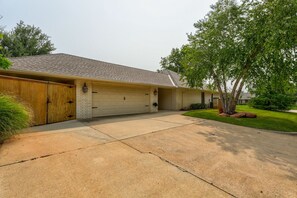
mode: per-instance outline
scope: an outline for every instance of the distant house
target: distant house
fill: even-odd
[[[205,89],[192,89],[180,80],[180,76],[176,73],[170,71],[154,72],[110,63],[66,54],[51,54],[45,55],[11,58],[12,66],[9,70],[0,70],[0,92],[15,95],[33,109],[34,121],[33,125],[39,125],[75,119],[86,119],[103,116],[130,114],[156,112],[159,110],[173,110],[188,109],[192,103],[203,103],[208,104],[213,98],[217,96],[215,92]]]
[[[255,97],[254,96],[253,94],[247,93],[242,92],[237,102],[237,104],[247,104],[251,98]]]

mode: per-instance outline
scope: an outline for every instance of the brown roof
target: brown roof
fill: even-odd
[[[137,83],[144,84],[165,86],[170,87],[174,87],[168,75],[156,72],[124,66],[100,61],[76,56],[72,55],[65,54],[59,53],[61,54],[55,54],[32,56],[13,58],[9,59],[13,62],[12,67],[8,70],[19,72],[34,72],[43,74],[54,75],[62,75],[62,76],[75,78],[76,77],[89,79],[102,80],[123,82],[130,83]]]
[[[161,70],[160,73],[166,74],[170,76],[171,79],[176,87],[185,88],[191,88],[188,84],[186,79],[184,78],[179,74],[173,71],[169,70]],[[204,84],[202,88],[200,88],[198,89],[204,90],[208,90],[210,91],[206,84]],[[212,92],[216,92],[218,91],[214,91]]]
[[[161,73],[169,75],[171,79],[175,85],[176,87],[189,88],[188,84],[187,86],[187,81],[184,79],[182,79],[181,75],[173,71],[169,70],[162,70]]]

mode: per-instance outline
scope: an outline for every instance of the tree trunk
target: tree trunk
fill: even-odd
[[[237,101],[239,97],[243,87],[245,79],[245,73],[243,73],[237,78],[230,94],[231,95],[228,95],[227,90],[226,82],[220,82],[219,78],[216,75],[214,71],[213,73],[213,77],[216,84],[219,92],[221,105],[224,113],[231,115],[235,113]],[[224,92],[221,86],[222,85],[224,89]],[[246,71],[245,69],[244,72]]]
[[[227,99],[223,99],[219,100],[221,101],[221,104],[223,108],[223,112],[227,114],[231,115],[235,113],[236,105],[235,99],[234,102],[230,103],[231,98],[229,96]]]
[[[242,90],[242,89],[244,85],[244,80],[243,78],[240,84],[236,94],[235,93],[235,97],[232,104],[232,109],[230,110],[234,112],[232,113],[235,113],[236,107],[237,102]]]
[[[217,76],[213,70],[213,77],[215,82],[218,89],[221,100],[220,100],[223,111],[224,112],[225,112],[225,108],[226,109],[224,104],[225,104],[224,96],[223,91],[221,87],[221,85],[220,81],[217,77]]]
[[[243,87],[244,83],[244,79],[243,78],[239,85],[238,89],[234,92],[233,91],[229,97],[227,94],[228,93],[223,93],[222,89],[219,89],[219,91],[221,99],[221,104],[223,108],[223,112],[230,115],[234,114],[236,109],[237,102]],[[233,92],[233,96],[232,94]]]

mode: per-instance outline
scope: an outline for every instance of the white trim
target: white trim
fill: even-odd
[[[178,87],[174,82],[170,75],[168,73],[168,76],[171,82],[174,87]]]

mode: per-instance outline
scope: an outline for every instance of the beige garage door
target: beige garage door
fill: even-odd
[[[98,117],[102,116],[115,115],[131,114],[138,113],[144,113],[149,112],[149,88],[135,87],[118,86],[101,84],[93,84],[93,95],[92,97],[93,117]]]

